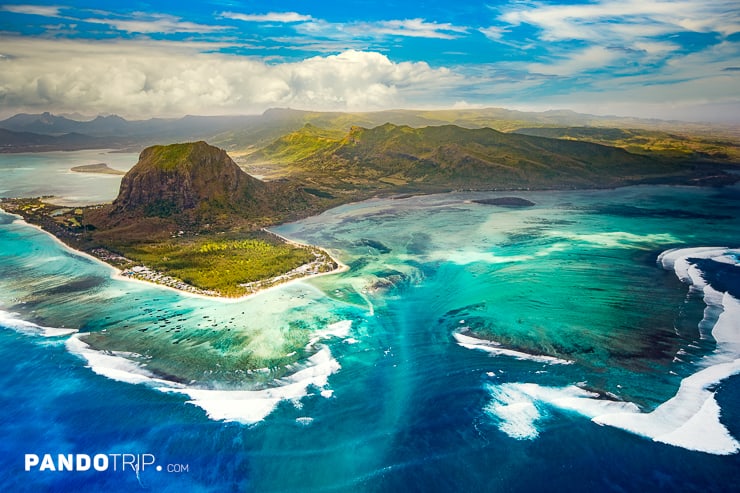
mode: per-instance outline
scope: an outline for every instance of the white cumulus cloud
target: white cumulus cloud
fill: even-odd
[[[214,114],[255,113],[273,106],[330,110],[365,110],[426,103],[444,98],[446,89],[459,83],[461,78],[446,68],[431,68],[426,62],[394,62],[380,53],[349,50],[335,55],[314,57],[291,63],[269,64],[261,60],[202,51],[215,49],[212,44],[125,41],[91,44],[80,41],[60,41],[7,38],[1,41],[5,57],[0,59],[0,105],[10,111],[46,110],[59,112],[116,113],[127,117],[176,116],[184,114]]]

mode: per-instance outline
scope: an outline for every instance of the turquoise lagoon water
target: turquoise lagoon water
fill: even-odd
[[[492,491],[732,491],[740,479],[740,361],[739,188],[710,189],[649,186],[614,190],[516,193],[536,203],[532,208],[511,209],[471,202],[503,194],[467,193],[375,200],[343,206],[313,218],[274,229],[282,235],[326,247],[351,268],[346,272],[289,284],[234,303],[202,299],[147,284],[118,279],[109,267],[66,249],[49,236],[7,214],[0,214],[0,356],[4,370],[0,375],[0,481],[7,491]],[[163,470],[24,471],[25,454],[152,454]],[[81,188],[53,195],[85,196]]]
[[[110,201],[116,197],[122,176],[101,174],[73,172],[71,168],[77,166],[104,163],[115,169],[127,171],[136,164],[139,155],[135,153],[126,153],[104,150],[85,150],[81,151],[58,151],[35,153],[0,154],[0,197],[35,197],[49,195],[55,195],[55,203],[62,205],[88,205]]]

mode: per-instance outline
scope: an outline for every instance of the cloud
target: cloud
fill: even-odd
[[[21,5],[6,5],[4,6],[0,6],[0,10],[21,14],[34,15],[49,17],[55,17],[59,15],[60,7],[52,6]]]
[[[674,57],[666,61],[660,70],[639,72],[629,76],[592,78],[588,87],[571,87],[557,95],[548,94],[530,98],[530,104],[551,107],[567,108],[593,114],[613,114],[644,117],[680,119],[691,121],[740,122],[740,99],[736,88],[740,86],[740,71],[725,70],[737,59],[740,44],[726,41],[689,54]]]
[[[294,12],[273,12],[265,14],[246,14],[231,12],[221,12],[220,17],[248,22],[266,22],[287,23],[306,22],[314,19],[309,15],[304,15]]]
[[[499,27],[495,26],[491,26],[486,28],[479,28],[479,32],[485,35],[489,40],[497,41],[501,40],[508,31],[506,28]]]
[[[142,12],[133,12],[124,16],[104,11],[86,11],[86,14],[92,14],[100,16],[83,18],[60,14],[61,7],[46,7],[25,5],[0,6],[0,10],[16,13],[29,14],[62,19],[67,21],[106,25],[123,32],[144,34],[159,33],[209,33],[231,28],[225,26],[207,25],[184,21],[179,17],[163,14],[150,14]],[[45,27],[51,32],[59,32],[63,25]]]
[[[650,73],[661,69],[675,59],[680,59],[687,52],[696,52],[696,45],[687,45],[680,35],[688,32],[716,34],[714,40],[705,37],[703,43],[715,44],[740,31],[740,4],[735,0],[718,0],[711,2],[700,0],[598,0],[592,3],[554,5],[537,2],[512,3],[500,8],[498,20],[505,25],[482,31],[493,41],[504,42],[509,38],[503,34],[506,29],[515,34],[521,26],[534,26],[539,32],[538,37],[542,42],[537,44],[543,51],[538,62],[530,65],[530,69],[542,74],[567,75],[617,68],[611,74],[604,72],[603,77]],[[574,54],[574,47],[580,47]]]
[[[415,19],[391,20],[364,22],[335,23],[317,19],[296,26],[296,32],[303,37],[304,43],[306,39],[323,40],[330,40],[335,43],[355,44],[363,40],[371,40],[385,42],[388,38],[399,37],[438,39],[450,40],[458,38],[469,32],[469,28],[448,23],[429,22],[420,18]]]
[[[298,28],[301,32],[343,38],[350,36],[371,37],[375,38],[389,36],[420,37],[426,38],[453,39],[468,31],[468,28],[446,23],[428,22],[424,19],[419,18],[399,20],[389,20],[370,22],[358,22],[336,23],[314,18],[309,15],[304,15],[294,12],[286,12],[262,14],[245,14],[230,12],[223,12],[219,15],[223,18],[252,22],[302,23]]]
[[[185,21],[178,17],[160,14],[152,14],[134,13],[131,19],[91,18],[83,19],[82,22],[98,24],[108,25],[120,31],[132,33],[203,33],[219,31],[230,28],[223,26],[207,25],[194,23]]]
[[[599,46],[593,46],[588,48],[574,52],[569,52],[568,55],[556,63],[545,64],[539,63],[529,64],[528,69],[533,73],[551,75],[568,76],[593,70],[601,70],[623,56],[623,53],[618,50],[611,49]]]
[[[136,40],[93,44],[73,41],[7,38],[2,40],[3,51],[7,58],[0,59],[0,106],[15,111],[44,110],[60,112],[115,113],[128,117],[177,116],[184,114],[254,113],[275,106],[325,110],[365,110],[412,105],[444,100],[449,89],[460,85],[464,79],[447,69],[431,67],[423,62],[393,62],[381,53],[350,50],[336,55],[315,57],[293,63],[269,64],[255,59],[203,52],[215,48],[211,43],[173,43]]]
[[[539,3],[513,3],[500,15],[500,20],[512,26],[527,24],[537,27],[542,31],[542,39],[548,41],[575,40],[587,40],[601,42],[611,39],[642,38],[687,31],[698,32],[716,32],[726,36],[740,32],[740,8],[736,0],[716,0],[709,2],[702,0],[601,0],[593,3],[581,4],[547,5]]]
[[[388,35],[395,36],[415,37],[445,39],[452,39],[457,38],[459,34],[467,33],[468,28],[447,23],[428,22],[420,18],[414,19],[381,21],[372,23],[361,23],[349,26],[351,32],[358,34],[364,33],[375,37]]]

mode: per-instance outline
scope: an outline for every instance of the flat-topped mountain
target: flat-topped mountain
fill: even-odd
[[[234,211],[252,207],[262,199],[266,184],[250,176],[235,164],[225,151],[201,142],[149,147],[142,152],[138,162],[122,179],[119,195],[113,204],[113,214],[142,213],[147,216],[167,216],[191,211],[202,212],[215,208],[219,208]]]
[[[165,238],[180,230],[198,232],[235,230],[252,231],[268,225],[304,216],[327,208],[329,201],[306,190],[300,183],[289,180],[263,182],[247,174],[222,149],[200,142],[152,146],[141,152],[138,162],[122,179],[118,196],[112,204],[88,210],[84,221],[94,229],[92,235],[104,244],[147,241],[156,237]]]
[[[19,199],[11,204],[12,209],[72,245],[126,270],[124,274],[203,294],[244,295],[285,280],[335,269],[338,265],[327,253],[315,248],[292,245],[277,236],[262,230],[266,226],[312,214],[330,208],[333,197],[322,197],[318,191],[310,192],[299,183],[288,180],[263,182],[247,174],[221,149],[200,141],[188,143],[149,147],[142,152],[136,165],[123,176],[118,196],[112,204],[77,208],[67,208],[42,202],[38,199]],[[101,163],[91,169],[108,168]]]
[[[255,153],[263,166],[282,168],[282,178],[264,182],[245,173],[224,151],[203,141],[150,147],[142,151],[138,163],[123,177],[119,194],[113,204],[50,213],[63,208],[39,203],[18,203],[15,210],[76,247],[95,253],[108,261],[131,265],[140,262],[199,289],[243,295],[251,283],[272,276],[281,276],[325,254],[290,246],[260,230],[264,227],[314,214],[340,204],[382,194],[432,192],[457,189],[572,188],[609,187],[637,183],[674,183],[723,184],[735,182],[739,176],[726,173],[720,165],[673,161],[632,154],[624,150],[597,144],[502,133],[491,129],[466,129],[452,125],[418,128],[388,124],[370,129],[355,127],[345,134],[308,125]],[[520,199],[509,197],[482,201],[495,205],[529,205]],[[372,239],[365,242],[382,253],[387,248]]]

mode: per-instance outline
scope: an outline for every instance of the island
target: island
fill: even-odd
[[[471,202],[486,205],[495,205],[503,207],[509,207],[513,208],[518,207],[530,207],[536,205],[535,203],[527,199],[519,197],[502,197],[498,198],[476,199]]]
[[[118,169],[110,168],[107,164],[103,163],[99,163],[95,164],[92,164],[76,166],[69,169],[74,172],[87,173],[105,174],[114,175],[125,175],[127,172]]]

